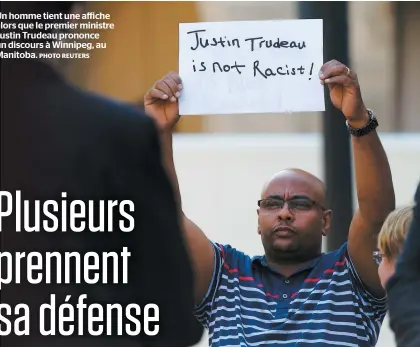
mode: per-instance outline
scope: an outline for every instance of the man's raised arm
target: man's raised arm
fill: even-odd
[[[331,100],[335,107],[341,110],[345,116],[349,126],[353,128],[352,145],[354,157],[355,173],[358,203],[359,207],[350,226],[348,246],[350,256],[362,281],[373,295],[381,297],[384,293],[378,277],[377,266],[372,258],[372,253],[376,248],[377,236],[385,219],[390,212],[395,209],[395,198],[390,168],[385,151],[375,130],[376,122],[372,113],[368,112],[363,102],[358,81],[356,74],[341,63],[336,61],[331,61],[324,65],[321,71],[321,80],[329,87]]]
[[[156,82],[154,86],[149,90],[144,99],[145,110],[148,115],[155,119],[161,132],[161,136],[164,164],[174,188],[179,210],[181,220],[194,272],[195,278],[195,289],[196,303],[199,304],[204,297],[207,291],[212,277],[214,265],[214,248],[201,229],[185,216],[182,210],[182,201],[176,172],[173,158],[172,137],[173,128],[179,119],[178,99],[182,91],[182,82],[177,73],[171,72],[162,79]]]

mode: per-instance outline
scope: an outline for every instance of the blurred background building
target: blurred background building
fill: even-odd
[[[174,143],[175,158],[186,214],[199,225],[211,239],[223,243],[229,243],[247,253],[252,255],[263,252],[256,230],[256,203],[263,183],[274,173],[285,167],[300,167],[324,179],[322,127],[322,114],[312,113],[304,114],[284,114],[201,116],[183,117],[178,125]],[[396,191],[397,205],[411,204],[415,188],[420,178],[420,95],[418,86],[420,79],[420,47],[418,35],[420,31],[420,2],[397,2],[348,2],[348,18],[350,67],[358,73],[364,99],[367,106],[375,111],[380,123],[379,132],[389,157]],[[178,67],[178,23],[183,22],[279,19],[299,19],[298,2],[153,2],[97,2],[90,4],[88,10],[110,13],[116,29],[101,33],[102,40],[108,44],[106,49],[93,51],[92,59],[73,61],[68,70],[68,77],[83,88],[141,106],[143,96],[156,80]],[[393,336],[386,320],[377,347],[395,347]],[[208,346],[207,337],[203,336],[200,347]]]
[[[178,23],[183,22],[241,20],[289,19],[299,18],[298,2],[228,2],[173,2],[157,1],[153,2],[97,2],[90,5],[90,10],[110,13],[115,26],[115,30],[103,32],[101,37],[107,44],[107,49],[94,51],[91,59],[75,61],[69,72],[70,77],[77,83],[85,87],[128,102],[138,102],[153,83],[171,69],[178,70]],[[349,2],[349,31],[350,67],[358,73],[366,105],[375,110],[381,121],[381,131],[392,132],[420,132],[420,101],[418,89],[420,78],[420,48],[418,36],[420,29],[420,2],[376,2]],[[243,115],[238,122],[238,116],[208,116],[186,117],[179,124],[178,131],[183,132],[316,132],[322,129],[320,115],[310,114],[282,115],[279,123],[279,115]]]

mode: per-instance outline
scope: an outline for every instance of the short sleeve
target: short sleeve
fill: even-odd
[[[208,327],[212,312],[214,303],[217,296],[218,291],[223,276],[232,277],[234,272],[241,272],[237,269],[243,269],[251,263],[251,258],[239,251],[229,245],[223,245],[212,242],[214,249],[214,265],[213,274],[207,292],[202,301],[195,309],[195,315],[198,320],[204,327],[208,328]]]
[[[346,262],[348,267],[349,273],[352,279],[356,295],[363,306],[363,311],[376,320],[382,322],[387,312],[387,298],[386,296],[378,298],[373,295],[366,287],[362,281],[358,273],[350,256],[346,250]]]

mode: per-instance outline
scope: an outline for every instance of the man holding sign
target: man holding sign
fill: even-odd
[[[356,73],[338,61],[329,61],[321,67],[318,81],[328,86],[332,103],[343,113],[352,137],[359,207],[350,226],[348,241],[338,250],[325,254],[321,252],[322,237],[328,235],[332,213],[325,205],[325,187],[320,180],[309,173],[296,169],[283,170],[274,176],[265,186],[258,204],[258,229],[266,254],[252,258],[229,245],[210,242],[202,231],[182,213],[184,229],[195,271],[196,317],[209,330],[210,346],[256,346],[260,345],[305,346],[375,346],[381,325],[386,312],[386,299],[378,277],[377,266],[371,256],[376,247],[376,236],[385,218],[395,207],[395,199],[389,163],[375,129],[378,124],[372,112],[366,109],[361,94]],[[181,211],[181,199],[173,160],[172,145],[172,130],[179,118],[178,100],[184,90],[180,76],[170,72],[145,95],[145,111],[157,121],[161,129],[166,158],[166,165],[176,189]]]

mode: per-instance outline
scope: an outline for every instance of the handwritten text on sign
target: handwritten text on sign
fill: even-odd
[[[180,100],[180,111],[181,115],[259,113],[325,111],[323,86],[319,82],[318,73],[323,63],[323,43],[322,20],[286,20],[284,21],[245,21],[202,23],[182,23],[179,27],[179,73],[183,83],[183,94]]]

